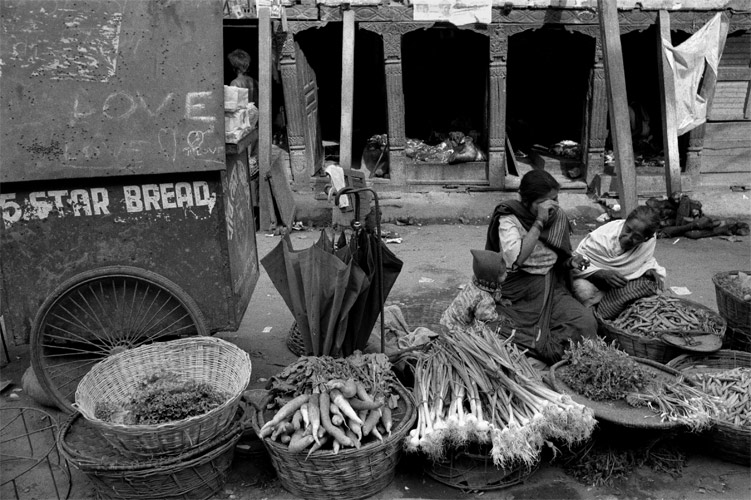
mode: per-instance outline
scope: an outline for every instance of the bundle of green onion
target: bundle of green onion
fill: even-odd
[[[456,329],[450,335],[438,337],[430,350],[418,356],[415,368],[415,399],[418,405],[418,422],[407,438],[407,451],[422,452],[435,460],[443,458],[447,450],[465,445],[471,442],[492,445],[491,454],[495,465],[503,467],[520,461],[531,465],[537,461],[543,446],[553,440],[559,440],[570,445],[587,439],[593,431],[596,421],[591,410],[546,387],[524,354],[508,339],[503,340],[484,326],[465,330]]]

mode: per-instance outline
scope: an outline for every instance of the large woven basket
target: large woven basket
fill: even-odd
[[[471,450],[466,448],[449,450],[446,457],[440,460],[426,460],[423,469],[427,475],[439,482],[464,491],[486,491],[506,488],[526,481],[539,467],[539,460],[531,466],[522,462],[508,467],[497,467],[493,462],[488,449]]]
[[[95,365],[80,382],[76,392],[76,406],[82,415],[101,431],[102,436],[112,445],[127,455],[138,457],[153,457],[175,455],[208,442],[226,429],[234,415],[242,394],[250,381],[251,362],[248,354],[233,344],[214,337],[193,337],[173,341],[156,343],[119,353]],[[111,423],[95,417],[96,404],[102,402],[124,407],[138,383],[161,370],[166,370],[190,380],[211,385],[214,389],[227,395],[227,401],[206,413],[177,421],[151,425],[130,425]]]
[[[738,277],[739,270],[716,273],[713,277],[713,281],[715,288],[718,310],[721,316],[727,321],[728,331],[725,338],[724,347],[733,350],[740,350],[751,352],[751,302],[745,301],[730,289],[727,280],[733,276]],[[747,274],[751,274],[750,270]]]
[[[61,427],[58,437],[58,448],[68,464],[82,471],[91,482],[98,498],[115,499],[159,499],[176,500],[213,498],[223,487],[232,464],[234,449],[247,423],[245,412],[240,405],[225,431],[210,441],[181,455],[159,459],[138,459],[126,456],[111,446],[103,439],[100,431],[79,414],[75,414]]]
[[[367,498],[381,491],[391,483],[394,477],[395,469],[403,448],[403,439],[412,427],[416,418],[415,406],[411,395],[401,386],[394,387],[399,395],[399,406],[392,413],[394,424],[391,436],[384,436],[383,442],[376,441],[363,445],[360,449],[350,448],[341,449],[336,455],[330,450],[320,450],[313,453],[306,459],[306,453],[291,454],[285,445],[267,438],[263,439],[282,486],[291,493],[306,499],[329,499],[346,500]],[[252,424],[257,433],[266,421],[274,414],[260,409],[254,413]]]
[[[704,444],[702,448],[720,459],[744,465],[751,465],[751,429],[722,422],[715,422],[714,426],[709,430],[701,434],[700,438]],[[751,353],[729,350],[721,350],[709,355],[682,355],[670,361],[667,365],[682,372],[688,377],[695,373],[702,373],[727,370],[739,367],[751,368]]]
[[[632,356],[652,360],[661,363],[666,363],[684,352],[680,349],[670,345],[659,338],[647,337],[631,333],[614,326],[604,319],[595,311],[595,316],[598,323],[600,335],[610,341],[615,340],[620,348]],[[719,336],[723,339],[727,328],[725,320],[716,312],[710,308],[696,302],[680,298],[677,299],[695,308],[704,310],[710,313],[721,326]]]

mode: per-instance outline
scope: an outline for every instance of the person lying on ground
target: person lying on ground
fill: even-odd
[[[519,190],[521,201],[511,200],[500,203],[494,210],[487,232],[486,249],[501,253],[508,271],[503,287],[503,298],[510,302],[497,305],[498,314],[508,317],[515,326],[513,340],[519,345],[528,349],[530,355],[551,364],[560,360],[570,341],[596,337],[597,324],[591,309],[584,306],[571,295],[571,269],[586,267],[586,263],[582,255],[571,255],[570,224],[566,213],[558,205],[559,184],[549,173],[535,168],[522,177]],[[507,329],[501,328],[502,335],[512,335]]]

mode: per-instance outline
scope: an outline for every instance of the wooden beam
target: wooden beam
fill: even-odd
[[[616,0],[598,0],[599,21],[603,47],[603,58],[609,107],[611,135],[614,149],[620,201],[623,215],[630,213],[637,205],[636,177],[631,136],[628,105],[626,92],[625,75],[621,45]]]
[[[259,90],[258,153],[259,175],[259,226],[261,231],[266,231],[277,224],[272,195],[269,182],[271,173],[272,117],[271,107],[272,97],[272,33],[269,7],[258,7],[258,58]]]
[[[674,73],[663,48],[663,39],[671,43],[670,18],[669,13],[665,10],[660,10],[658,14],[657,46],[658,52],[657,56],[659,72],[660,100],[665,168],[666,193],[668,197],[673,193],[682,192],[681,179],[681,171],[678,144],[676,108],[676,98]]]
[[[353,9],[343,10],[342,67],[341,110],[340,141],[340,167],[347,169],[352,168],[352,138],[354,95],[354,82],[355,22],[355,13]]]

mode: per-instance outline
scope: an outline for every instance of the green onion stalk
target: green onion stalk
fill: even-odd
[[[456,329],[435,339],[430,350],[419,355],[415,367],[415,396],[418,403],[418,423],[406,439],[406,450],[424,453],[433,460],[443,459],[447,450],[472,443],[490,445],[493,462],[500,467],[521,462],[532,465],[537,461],[543,446],[555,440],[571,445],[589,438],[596,422],[591,410],[546,387],[524,353],[510,339],[500,339],[496,333],[480,324],[466,329]]]

